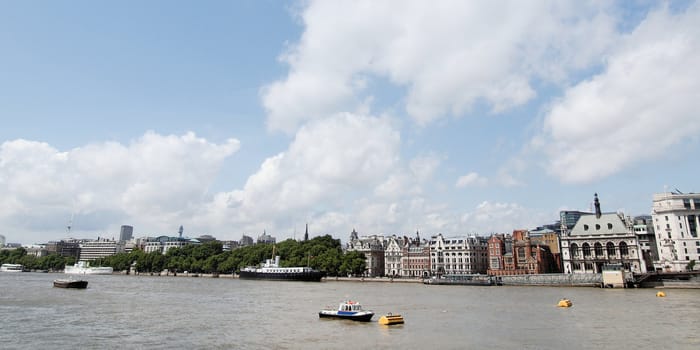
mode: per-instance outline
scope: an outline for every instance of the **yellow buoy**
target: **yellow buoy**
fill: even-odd
[[[665,292],[661,291],[658,291],[656,294],[657,297],[664,297],[666,296]]]
[[[558,302],[557,306],[560,307],[570,307],[572,306],[572,302],[568,299],[562,299]]]
[[[390,313],[388,314],[383,316],[379,319],[378,323],[385,325],[403,324],[404,320],[402,316],[400,315],[393,315]]]

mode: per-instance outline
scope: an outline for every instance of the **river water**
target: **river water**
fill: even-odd
[[[105,276],[88,276],[88,290],[53,289],[52,280],[66,275],[46,273],[0,273],[0,349],[117,349],[366,349],[370,348],[435,349],[630,349],[638,348],[700,349],[700,290],[666,290],[666,298],[657,298],[655,289],[603,289],[584,287],[524,287],[430,286],[417,283],[388,283],[325,281],[321,283],[254,281],[225,278],[160,277],[115,275]],[[335,307],[344,299],[356,300],[376,313],[372,323],[318,319],[318,311],[327,306]],[[380,315],[389,312],[403,314],[406,324],[397,326],[382,326],[376,322]],[[559,308],[555,305],[563,296],[573,301],[573,308]]]

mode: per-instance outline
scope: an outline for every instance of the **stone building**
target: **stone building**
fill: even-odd
[[[602,273],[604,266],[608,265],[615,266],[620,265],[624,270],[636,273],[646,272],[646,266],[643,260],[637,237],[634,233],[632,219],[626,219],[623,214],[613,213],[601,213],[600,203],[596,193],[594,199],[595,213],[582,214],[574,227],[570,231],[564,229],[560,238],[563,267],[565,273]]]
[[[489,268],[487,272],[490,275],[505,275],[538,274],[557,272],[557,265],[554,256],[551,251],[547,240],[542,237],[531,237],[527,230],[515,230],[512,235],[494,235],[488,240]],[[507,244],[509,240],[511,244]]]
[[[488,249],[487,240],[481,237],[476,236],[455,238],[444,238],[441,233],[436,236],[431,237],[430,244],[430,263],[431,275],[437,276],[455,274],[471,274],[486,273],[488,266]]]
[[[658,254],[658,261],[654,263],[657,270],[680,272],[685,271],[692,265],[691,261],[698,262],[700,258],[700,239],[699,235],[700,225],[700,194],[693,193],[685,194],[678,191],[673,193],[666,193],[654,194],[653,199],[652,217],[653,225],[656,236],[656,242]],[[694,264],[696,270],[700,268],[699,264]]]
[[[366,268],[364,276],[369,277],[385,276],[385,249],[383,237],[375,235],[360,237],[354,228],[350,235],[350,238],[346,246],[346,251],[357,251],[363,253],[366,258]]]

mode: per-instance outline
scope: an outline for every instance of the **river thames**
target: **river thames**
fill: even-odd
[[[53,289],[52,280],[66,275],[49,273],[0,273],[0,349],[117,349],[370,349],[391,348],[414,349],[649,349],[700,349],[700,290],[665,290],[667,297],[658,298],[655,289],[604,289],[585,287],[517,287],[429,286],[418,283],[386,283],[325,281],[321,283],[254,281],[225,278],[160,277],[115,275],[87,276],[88,290]],[[377,313],[371,323],[318,319],[318,311],[327,306],[335,307],[344,299],[355,300]],[[390,312],[403,314],[405,325],[383,326],[376,322],[381,314]],[[555,305],[564,296],[573,302],[572,308],[559,308]]]

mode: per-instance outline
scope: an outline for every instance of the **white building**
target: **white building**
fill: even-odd
[[[686,271],[690,262],[700,260],[700,239],[698,235],[700,224],[700,194],[660,193],[653,196],[652,218],[656,236],[656,241],[659,259],[654,265],[657,270],[668,271]],[[697,264],[695,270],[700,268]]]
[[[582,214],[572,230],[563,230],[560,240],[563,268],[565,273],[602,273],[604,266],[621,266],[624,270],[636,273],[646,272],[646,266],[643,259],[637,236],[634,231],[631,219],[625,219],[624,214],[612,213],[601,213],[600,204],[596,193],[594,200],[595,206],[595,213]]]
[[[124,251],[123,249],[124,245],[123,242],[118,242],[113,240],[99,239],[95,241],[85,241],[80,243],[80,254],[79,261],[88,261],[109,256],[111,256]]]
[[[363,253],[367,259],[365,261],[366,265],[364,275],[370,277],[385,276],[385,265],[384,261],[385,255],[385,239],[384,236],[374,235],[359,237],[358,233],[353,229],[346,247],[346,251],[357,251]]]
[[[384,270],[386,275],[391,277],[396,276],[403,276],[402,267],[402,257],[403,247],[405,243],[404,238],[400,237],[392,236],[388,238],[386,247],[384,253],[384,260],[385,266]]]
[[[431,237],[430,246],[430,267],[432,275],[459,274],[469,274],[486,273],[488,266],[488,244],[485,238],[473,236],[469,237],[451,238],[444,238],[441,233],[436,236]]]

